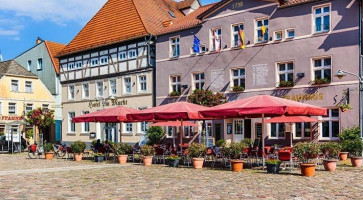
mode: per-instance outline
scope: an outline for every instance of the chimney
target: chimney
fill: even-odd
[[[37,45],[43,42],[43,40],[39,37],[37,37],[36,41],[36,45]]]

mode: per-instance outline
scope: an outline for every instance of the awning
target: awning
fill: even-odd
[[[90,113],[75,117],[71,120],[75,123],[82,122],[94,122],[113,123],[117,123],[127,121],[126,118],[126,114],[131,113],[131,112],[136,113],[140,111],[138,110],[121,106],[117,106],[119,107],[114,107]]]
[[[177,127],[181,127],[182,125],[181,126],[181,121],[169,121],[165,122],[159,122],[149,125],[152,126],[166,126]],[[185,121],[183,122],[183,126],[198,126],[198,124]]]
[[[310,122],[318,122],[318,120],[317,119],[305,116],[283,116],[279,117],[276,117],[266,120],[265,123],[287,123]]]

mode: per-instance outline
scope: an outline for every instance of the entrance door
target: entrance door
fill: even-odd
[[[116,144],[117,140],[117,137],[116,132],[117,134],[117,129],[116,129],[117,127],[115,123],[108,123],[104,128],[105,135],[105,139],[109,141],[115,142]]]
[[[215,141],[217,141],[221,139],[222,139],[221,136],[221,124],[217,123],[219,124],[214,124],[214,131],[215,137]]]
[[[233,123],[233,142],[238,142],[244,139],[244,120],[240,119],[236,120],[234,120]]]

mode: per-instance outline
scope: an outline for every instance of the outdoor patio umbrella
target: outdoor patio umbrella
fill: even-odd
[[[84,122],[94,122],[113,123],[117,123],[127,121],[126,118],[126,114],[133,112],[134,113],[138,112],[138,110],[126,107],[121,106],[115,107],[97,111],[79,116],[75,117],[71,120],[75,123]]]
[[[299,115],[312,116],[319,116],[327,114],[327,109],[307,104],[280,98],[267,95],[260,95],[238,100],[220,105],[207,110],[207,109],[200,111],[200,113],[203,117],[224,118],[242,118],[246,117],[253,118],[262,118],[262,149],[264,149],[265,129],[265,117],[272,117],[284,115],[293,116]]]
[[[127,120],[134,121],[145,121],[166,120],[170,121],[175,120],[180,120],[181,125],[180,138],[180,142],[182,145],[182,139],[184,130],[183,125],[184,127],[183,121],[188,120],[202,120],[206,118],[200,116],[199,111],[208,109],[206,107],[195,104],[186,102],[176,102],[151,108],[140,111],[134,113],[130,113],[126,115]]]

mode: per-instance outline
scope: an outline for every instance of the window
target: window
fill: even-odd
[[[256,42],[258,43],[267,42],[268,40],[268,34],[269,20],[267,19],[262,19],[260,20],[256,20]]]
[[[239,29],[244,30],[244,25],[242,24],[235,24],[237,25],[232,25],[232,47],[237,47],[241,45],[240,42]]]
[[[128,53],[128,57],[129,59],[133,59],[136,58],[136,50],[129,50]]]
[[[242,135],[244,134],[243,125],[244,127],[243,122],[243,120],[236,120],[232,121],[234,122],[234,134],[237,135]]]
[[[286,31],[286,35],[287,39],[293,39],[295,36],[295,29],[289,29]]]
[[[16,103],[8,103],[8,114],[11,115],[15,115],[17,112],[17,107]]]
[[[205,53],[207,50],[206,44],[200,44],[200,53]]]
[[[183,132],[185,138],[189,138],[193,136],[193,127],[191,126],[185,126]]]
[[[205,77],[204,73],[197,73],[195,74],[194,75],[194,84],[195,88],[194,89],[202,90],[204,86],[205,82],[204,76]]]
[[[68,88],[68,98],[69,100],[73,100],[75,97],[75,93],[74,88],[75,90],[74,86],[75,87],[74,85],[69,85]]]
[[[98,81],[97,83],[96,81],[96,96],[103,96],[103,90],[104,92],[103,87],[103,82],[102,81]]]
[[[69,112],[68,115],[68,132],[70,133],[74,133],[75,131],[75,124],[72,120],[75,116],[75,112]]]
[[[233,83],[232,87],[237,87],[239,86],[245,88],[245,69],[233,69],[232,72],[232,83]]]
[[[32,81],[25,81],[25,92],[30,93],[34,92],[33,91],[32,85]]]
[[[88,133],[90,130],[90,123],[89,122],[85,122],[83,123],[82,124],[82,133]],[[84,111],[82,112],[83,116],[84,114],[88,114],[90,112],[88,111]]]
[[[328,58],[324,58],[314,59],[313,62],[314,67],[313,68],[314,73],[315,81],[319,80],[323,80],[323,83],[330,83],[331,81],[331,59],[330,57]]]
[[[17,80],[11,80],[11,91],[14,92],[18,92],[19,90],[19,81]]]
[[[119,55],[119,59],[120,61],[128,59],[127,58],[127,54],[124,50],[123,52],[120,52]]]
[[[37,70],[42,70],[43,66],[43,62],[42,58],[39,58],[37,61]]]
[[[89,98],[89,84],[87,83],[83,83],[82,86],[82,98]]]
[[[98,58],[93,58],[95,59],[91,59],[91,66],[93,67],[94,66],[98,66]]]
[[[32,63],[31,59],[30,61],[29,59],[27,62],[27,70],[30,71],[31,71]]]
[[[131,78],[129,77],[125,78],[124,79],[124,93],[130,94],[131,92],[131,86],[132,88],[131,82]]]
[[[314,31],[315,33],[328,32],[330,29],[330,6],[322,6],[324,7],[320,7],[314,8],[314,22],[315,26]]]
[[[148,122],[144,122],[146,121],[142,122],[139,122],[138,125],[139,128],[138,133],[140,133],[145,134],[148,129]]]
[[[174,92],[179,92],[180,94],[181,90],[181,81],[180,83],[181,77],[177,75],[173,76],[170,77],[171,83],[171,91]]]
[[[113,80],[109,80],[109,91],[110,95],[108,96],[116,96],[117,94],[117,83],[116,79],[111,79]]]
[[[323,117],[322,120],[321,129],[321,133],[322,139],[337,139],[339,135],[339,109],[329,109],[328,112],[328,116]]]
[[[42,109],[44,109],[48,110],[49,108],[49,104],[42,104]]]
[[[293,86],[294,81],[293,78],[293,74],[294,66],[293,62],[289,62],[285,63],[279,63],[278,66],[278,72],[279,82],[279,86]]]
[[[305,122],[307,123],[295,123],[295,133],[294,138],[310,138],[311,136],[311,123],[309,122]]]
[[[283,32],[281,31],[277,31],[274,33],[275,39],[276,40],[282,40],[283,34]]]
[[[285,124],[283,123],[271,123],[271,130],[270,137],[276,139],[281,138],[285,138]]]
[[[175,138],[176,136],[176,134],[174,132],[174,127],[170,126],[168,126],[167,129],[167,138],[173,138],[173,134],[174,136]]]
[[[220,51],[221,49],[221,37],[222,35],[221,28],[216,28],[211,30],[211,50],[214,51]]]
[[[180,55],[180,37],[173,37],[175,38],[170,38],[170,57],[179,57]]]
[[[71,70],[75,69],[74,63],[68,63],[68,69]]]
[[[29,103],[25,104],[25,114],[33,110],[33,104]]]
[[[106,56],[104,56],[100,58],[100,65],[104,65],[108,64],[108,57]]]
[[[75,66],[76,64],[76,68],[82,68],[82,61],[77,61],[79,62],[76,62]]]
[[[123,133],[132,133],[133,131],[133,124],[131,123],[123,123]]]
[[[139,76],[139,91],[142,92],[146,92],[147,90],[147,80],[145,75],[141,75],[143,76]]]

